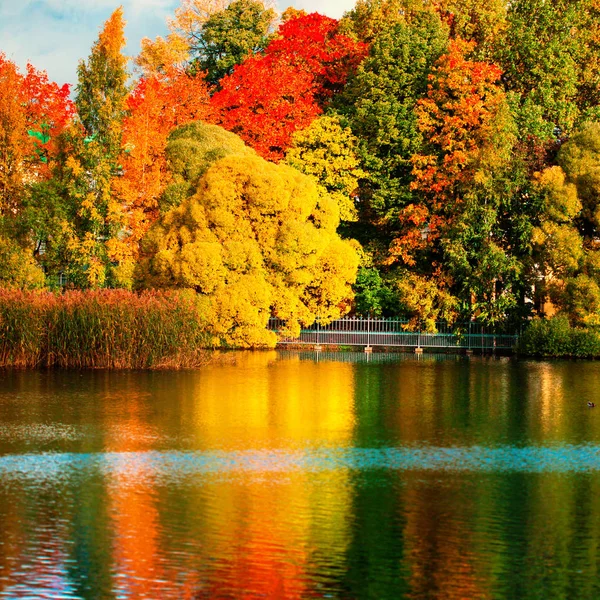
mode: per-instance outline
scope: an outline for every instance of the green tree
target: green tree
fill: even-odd
[[[381,32],[375,40],[368,56],[359,68],[357,74],[348,84],[340,110],[348,119],[353,132],[359,140],[359,154],[366,177],[361,181],[360,198],[360,216],[363,223],[369,223],[377,229],[364,232],[362,241],[372,240],[375,234],[386,249],[392,239],[399,213],[414,198],[410,186],[412,179],[411,156],[420,149],[422,138],[417,126],[416,103],[427,91],[427,79],[433,65],[447,47],[447,29],[435,13],[425,12],[410,23],[404,21],[393,23]]]
[[[497,45],[496,58],[504,72],[503,79],[507,93],[513,91],[512,102],[516,119],[523,138],[529,135],[543,141],[566,137],[570,132],[579,113],[577,102],[580,67],[578,63],[582,50],[581,28],[584,9],[582,1],[560,0],[551,3],[544,0],[517,0],[508,4],[507,26]]]
[[[232,72],[234,66],[241,63],[249,54],[254,54],[261,51],[266,46],[276,15],[273,9],[265,7],[264,3],[258,0],[236,0],[228,5],[224,10],[212,14],[203,25],[196,49],[197,55],[193,62],[195,68],[206,72],[206,79],[209,83],[216,84],[226,75]]]
[[[403,22],[412,22],[412,20],[421,18],[424,11],[432,12],[435,7],[423,0],[358,0],[353,9],[346,13],[340,22],[340,32],[350,34],[354,36],[361,41],[371,44],[384,32],[398,23]]]
[[[507,23],[507,9],[508,3],[504,0],[488,0],[484,2],[477,0],[436,0],[435,7],[450,28],[452,37],[459,38],[476,43],[474,54],[478,60],[493,60],[495,51],[499,40],[505,31]]]
[[[197,292],[212,333],[224,344],[239,346],[272,346],[276,340],[274,334],[265,329],[269,316],[273,314],[286,322],[286,333],[298,334],[301,325],[311,324],[318,315],[324,321],[338,317],[349,309],[352,297],[351,286],[356,276],[358,259],[354,245],[339,238],[336,233],[339,217],[338,207],[333,199],[320,192],[314,180],[289,166],[270,163],[247,150],[220,158],[217,147],[212,153],[205,144],[206,156],[214,156],[216,160],[193,185],[193,192],[176,208],[166,213],[148,235],[145,246],[146,256],[140,265],[138,277],[141,286],[192,288]],[[186,130],[186,136],[198,138],[203,145],[212,128],[198,124]],[[191,151],[189,158],[192,163],[197,159]]]

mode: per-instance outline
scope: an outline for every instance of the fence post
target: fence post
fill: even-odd
[[[468,340],[468,346],[466,352],[467,355],[469,356],[473,354],[473,350],[471,348],[472,327],[472,322],[473,321],[469,320],[468,325],[468,332],[467,336]]]
[[[314,349],[318,352],[322,350],[322,347],[320,343],[320,315],[317,315],[316,320],[316,342],[317,342]]]
[[[370,344],[370,329],[371,321],[370,312],[367,317],[367,346],[366,346],[364,351],[369,354],[372,353],[372,348]]]
[[[419,355],[423,353],[423,349],[421,346],[421,328],[419,324],[418,339],[418,344],[416,349],[415,347],[415,354],[419,354]]]

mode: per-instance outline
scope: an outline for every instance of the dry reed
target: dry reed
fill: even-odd
[[[193,294],[159,291],[144,292],[139,294],[122,290],[70,291],[60,294],[45,292],[28,292],[0,289],[0,367],[117,368],[191,368],[207,362],[209,354],[205,349],[211,342],[202,325],[202,318]]]

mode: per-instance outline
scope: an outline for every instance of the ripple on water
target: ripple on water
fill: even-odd
[[[13,477],[35,481],[60,479],[85,472],[94,471],[124,480],[130,479],[139,482],[147,478],[168,480],[204,476],[243,474],[254,476],[293,472],[315,473],[342,470],[362,471],[375,470],[405,471],[470,472],[488,473],[503,472],[547,473],[600,472],[600,445],[563,445],[559,446],[499,447],[419,447],[315,449],[301,451],[277,451],[273,450],[181,452],[173,451],[81,453],[37,453],[0,456],[0,477],[7,478]]]
[[[72,425],[57,423],[48,424],[40,423],[34,424],[10,425],[0,425],[0,441],[7,441],[11,442],[20,441],[24,441],[35,443],[47,443],[59,441],[78,441],[85,438],[85,431]]]

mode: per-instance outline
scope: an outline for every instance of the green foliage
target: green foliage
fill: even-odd
[[[392,300],[393,295],[390,289],[386,285],[379,272],[376,268],[361,267],[358,272],[355,287],[355,312],[362,316],[370,315],[376,317],[382,316]]]
[[[125,45],[123,11],[120,7],[112,15],[105,25],[93,47],[87,62],[81,61],[78,68],[78,83],[76,87],[76,103],[78,117],[85,130],[90,143],[98,143],[113,158],[120,153],[120,128],[117,124],[121,121],[125,113],[125,101],[128,91],[126,84],[129,76],[126,69],[127,59],[121,52]]]
[[[579,113],[577,102],[578,84],[580,77],[578,61],[583,49],[578,27],[582,22],[583,8],[582,3],[565,0],[550,2],[543,0],[517,0],[508,4],[507,27],[497,46],[496,56],[504,71],[504,78],[507,91],[515,91],[518,95],[520,108],[518,120],[523,128],[523,134],[539,137],[542,141],[568,135]]]
[[[112,180],[121,172],[120,160],[122,136],[122,122],[126,112],[127,83],[128,74],[126,69],[127,59],[122,52],[125,45],[123,11],[120,7],[108,19],[93,46],[88,61],[79,64],[75,103],[78,111],[79,124],[72,127],[63,144],[63,165],[57,176],[63,187],[69,208],[69,218],[62,226],[65,242],[62,250],[64,266],[68,265],[72,280],[78,287],[102,287],[111,280],[110,270],[121,258],[113,251],[123,224],[123,207],[112,191]]]
[[[274,10],[265,8],[264,3],[256,0],[236,0],[228,5],[224,10],[212,14],[203,25],[199,41],[196,50],[199,54],[194,63],[195,68],[206,72],[206,79],[209,83],[216,84],[226,75],[232,72],[234,66],[242,62],[248,55],[256,53],[264,49],[268,40],[269,33],[276,15]]]
[[[411,22],[391,22],[376,37],[369,54],[347,86],[340,109],[348,118],[351,128],[359,140],[359,154],[366,174],[361,190],[361,218],[368,221],[384,218],[393,219],[399,210],[413,198],[408,185],[412,182],[410,157],[419,150],[422,139],[417,127],[417,119],[414,110],[417,102],[427,91],[427,79],[433,65],[447,47],[448,37],[447,29],[435,13],[424,12]]]
[[[308,175],[314,176],[339,205],[341,221],[357,221],[357,213],[354,198],[357,191],[359,178],[366,174],[359,168],[359,161],[357,155],[357,140],[349,128],[343,126],[340,118],[336,116],[322,116],[314,121],[308,128],[294,134],[292,145],[286,155],[287,163]]]
[[[195,192],[198,186],[198,182],[212,164],[225,157],[233,154],[255,156],[255,151],[246,146],[238,136],[215,125],[196,122],[175,129],[170,135],[166,151],[169,170],[172,175],[172,182],[167,188],[160,202],[160,206],[163,213],[180,205],[182,201]]]
[[[358,260],[353,244],[341,240],[335,232],[340,218],[335,200],[320,191],[313,179],[286,165],[272,164],[250,152],[229,155],[213,164],[195,184],[194,193],[177,208],[167,213],[148,235],[145,247],[146,257],[141,263],[138,278],[142,286],[190,288],[198,292],[210,325],[210,330],[223,344],[248,347],[271,346],[275,344],[275,334],[265,330],[268,317],[272,314],[286,321],[289,332],[298,333],[301,325],[310,325],[318,315],[324,323],[338,317],[350,308],[351,286],[356,276]],[[202,138],[204,125],[194,130]],[[184,169],[184,174],[194,170]]]
[[[450,24],[452,36],[476,43],[475,55],[478,60],[493,60],[493,56],[499,40],[504,32],[507,24],[507,7],[508,3],[504,0],[488,0],[484,2],[477,0],[440,0],[438,4],[438,10],[441,14],[443,19]]]
[[[146,292],[139,295],[121,290],[109,291],[68,292],[60,295],[41,293],[0,290],[0,366],[32,367],[39,366],[71,368],[190,368],[206,362],[206,354],[202,349],[211,345],[211,339],[205,332],[204,320],[194,296],[177,292]]]
[[[462,316],[469,319],[475,314],[482,321],[493,324],[503,321],[517,305],[522,263],[502,245],[498,229],[498,211],[492,206],[474,202],[468,204],[461,215],[452,222],[441,241],[444,265],[453,282],[452,291],[460,299]]]
[[[571,327],[567,316],[559,316],[547,320],[539,319],[534,319],[520,336],[517,351],[522,354],[543,357],[580,357],[584,358],[600,356],[600,335],[597,330]]]
[[[340,23],[341,32],[353,35],[360,40],[371,44],[387,29],[400,22],[416,20],[422,17],[422,12],[428,8],[423,0],[358,0],[352,10],[345,14]]]

